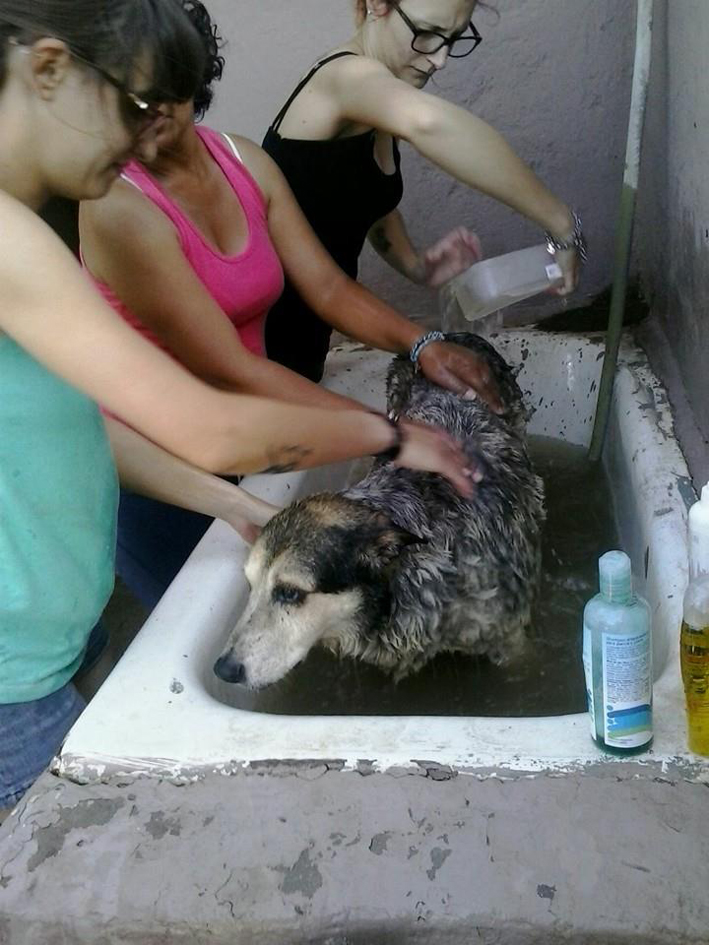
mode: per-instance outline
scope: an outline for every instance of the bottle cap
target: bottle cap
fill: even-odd
[[[709,573],[709,482],[702,488],[700,499],[689,509],[689,539],[690,577],[694,577],[700,574]]]
[[[615,550],[605,553],[599,560],[599,573],[600,593],[608,602],[626,604],[632,601],[632,574],[630,558],[623,551]]]

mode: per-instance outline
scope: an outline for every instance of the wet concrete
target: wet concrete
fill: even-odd
[[[666,335],[660,319],[655,315],[634,330],[636,339],[646,352],[653,369],[667,391],[672,410],[674,433],[685,457],[696,491],[700,490],[703,484],[709,481],[709,434],[701,428],[697,411],[698,403],[691,400],[685,382],[684,374]]]
[[[196,945],[298,945],[302,942],[338,945],[423,942],[497,945],[621,943],[706,945],[709,940],[709,837],[706,823],[709,784],[684,781],[677,773],[632,765],[600,765],[583,776],[500,777],[493,772],[449,773],[443,781],[426,776],[426,768],[400,776],[329,771],[324,765],[284,765],[228,778],[213,776],[184,788],[154,780],[80,786],[45,776],[0,830],[0,944],[5,945],[151,945],[186,942]]]

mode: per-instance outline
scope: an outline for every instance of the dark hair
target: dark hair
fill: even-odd
[[[183,9],[197,31],[203,43],[205,55],[204,69],[201,81],[194,96],[194,104],[195,120],[200,121],[209,109],[214,96],[213,83],[221,79],[225,63],[224,57],[218,54],[223,44],[223,40],[203,3],[198,0],[181,0]]]
[[[199,36],[177,0],[0,0],[0,87],[5,76],[7,42],[11,37],[28,44],[48,35],[60,39],[79,57],[109,71],[122,81],[130,84],[133,72],[141,56],[147,56],[152,70],[151,97],[158,101],[186,101],[192,98],[203,77],[205,52]]]

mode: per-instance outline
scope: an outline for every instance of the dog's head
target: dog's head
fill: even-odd
[[[327,493],[296,502],[275,516],[264,528],[253,547],[244,570],[251,589],[248,602],[213,670],[221,679],[256,689],[276,682],[305,657],[313,646],[320,643],[344,655],[358,655],[367,649],[366,629],[377,619],[386,618],[390,606],[388,573],[406,546],[423,540],[398,527],[364,503]]]

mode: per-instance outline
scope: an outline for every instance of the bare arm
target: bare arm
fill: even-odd
[[[246,165],[258,183],[267,202],[269,234],[287,275],[312,310],[337,330],[370,346],[395,353],[406,353],[422,333],[420,328],[344,273],[321,244],[304,215],[278,166],[261,148],[243,137],[233,136]]]
[[[211,472],[242,473],[289,468],[303,468],[374,454],[392,446],[393,432],[384,418],[362,411],[332,411],[218,391],[199,381],[125,324],[94,292],[67,248],[36,215],[9,196],[0,193],[0,212],[4,225],[0,230],[0,332],[6,333],[41,363],[169,452]],[[464,494],[471,494],[468,464],[457,445],[438,430],[418,426],[408,429],[399,464],[444,474]],[[37,274],[37,259],[42,261],[41,278]]]
[[[267,198],[269,232],[286,272],[308,305],[325,321],[343,333],[374,347],[405,354],[424,333],[422,329],[346,275],[336,264],[318,240],[297,203],[281,171],[263,150],[245,139],[238,138],[240,151]],[[428,345],[420,360],[420,365],[429,379],[462,395],[472,389],[490,404],[495,411],[500,409],[498,392],[486,362],[465,349],[443,343]]]
[[[368,237],[370,244],[388,264],[415,283],[437,288],[467,269],[483,256],[480,241],[476,234],[462,226],[458,226],[426,250],[420,252],[415,249],[407,232],[403,218],[397,209],[375,223],[369,232]]]
[[[239,487],[217,476],[208,473],[174,456],[114,418],[107,417],[105,422],[122,485],[142,495],[226,521],[249,543],[253,543],[261,528],[279,509],[245,491]]]
[[[360,409],[360,404],[317,385],[276,363],[257,356],[245,348],[231,322],[207,290],[184,255],[174,228],[166,216],[132,185],[119,180],[104,199],[82,203],[79,214],[83,259],[93,275],[108,286],[142,324],[153,332],[188,370],[206,382],[221,389],[281,399],[291,403],[334,409]]]
[[[424,265],[419,253],[414,247],[405,226],[403,218],[398,210],[395,210],[376,222],[369,232],[368,240],[377,253],[393,268],[414,282],[420,284],[424,283],[426,274]]]
[[[351,122],[375,128],[407,141],[425,157],[458,180],[506,204],[550,232],[559,240],[568,240],[573,232],[573,220],[569,210],[515,153],[502,136],[487,123],[460,107],[410,86],[395,77],[381,64],[365,57],[344,57],[335,66],[321,73],[320,88],[339,122]],[[559,259],[567,274],[567,290],[571,289],[576,276],[573,253]]]

